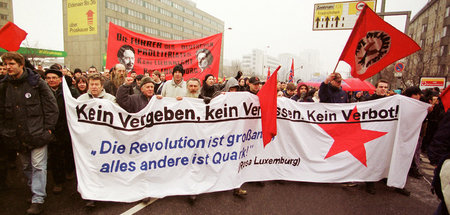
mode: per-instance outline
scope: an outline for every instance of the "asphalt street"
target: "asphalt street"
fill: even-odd
[[[436,197],[431,194],[429,182],[432,177],[433,167],[428,164],[426,158],[422,158],[424,162],[420,169],[425,176],[419,179],[409,177],[406,187],[411,192],[411,196],[405,196],[395,192],[394,188],[389,188],[382,182],[376,183],[376,195],[365,192],[365,183],[359,183],[354,187],[347,187],[342,184],[327,184],[302,182],[274,181],[265,182],[265,187],[255,183],[247,183],[242,186],[249,192],[245,197],[239,197],[233,196],[232,191],[227,191],[203,194],[198,196],[194,204],[190,204],[187,196],[173,196],[154,200],[148,204],[138,203],[97,202],[95,208],[86,208],[85,203],[76,190],[76,179],[65,182],[63,192],[59,194],[53,194],[51,190],[53,183],[50,176],[47,188],[48,194],[46,200],[44,214],[188,214],[330,214],[372,214],[376,215],[413,214],[432,214],[439,203]],[[1,192],[0,209],[0,214],[24,214],[29,205],[27,201],[31,194],[27,187],[21,171],[17,168],[11,169],[8,179],[9,189]]]

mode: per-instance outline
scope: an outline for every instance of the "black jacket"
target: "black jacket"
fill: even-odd
[[[59,111],[59,115],[57,123],[55,129],[55,135],[57,139],[57,143],[61,144],[61,143],[70,141],[70,134],[68,128],[66,113],[65,108],[65,104],[63,92],[62,88],[62,84],[60,84],[59,88],[55,91],[52,90],[56,99]],[[78,98],[80,94],[79,94],[78,90],[71,88],[69,88],[73,98]]]
[[[57,122],[59,112],[56,100],[51,90],[45,81],[41,79],[39,75],[31,70],[26,68],[20,78],[16,80],[7,75],[0,83],[0,133],[5,142],[18,150],[20,146],[24,146],[29,149],[41,147],[54,140],[54,136],[47,131],[54,130]]]
[[[133,91],[132,86],[122,85],[117,89],[116,101],[119,105],[120,106],[128,112],[131,113],[136,113],[145,108],[148,103],[151,99],[147,99],[147,97],[140,92],[139,94],[134,94]]]

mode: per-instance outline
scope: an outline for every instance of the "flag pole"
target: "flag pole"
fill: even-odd
[[[332,73],[336,73],[335,72],[340,61],[339,59],[338,62],[337,62],[335,67]]]

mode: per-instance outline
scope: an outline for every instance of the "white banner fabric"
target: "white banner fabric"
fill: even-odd
[[[253,181],[282,180],[329,183],[375,181],[388,177],[388,186],[401,188],[405,185],[408,172],[417,143],[421,124],[427,113],[428,104],[399,95],[367,102],[343,104],[299,103],[285,98],[278,98],[277,135],[264,149],[262,139],[260,112],[258,97],[246,92],[220,94],[207,105],[200,99],[183,98],[180,102],[170,98],[157,99],[153,97],[145,109],[135,114],[130,114],[110,101],[95,99],[85,102],[79,102],[70,96],[65,96],[67,120],[72,139],[78,182],[78,190],[84,199],[127,202],[137,201],[146,197],[160,198],[175,195],[188,195],[227,190],[238,187],[245,182]],[[63,92],[68,95],[66,86]]]

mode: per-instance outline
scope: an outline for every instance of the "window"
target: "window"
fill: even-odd
[[[170,6],[172,6],[172,2],[169,0],[161,0],[161,2]]]
[[[159,23],[159,19],[148,15],[145,15],[144,18],[145,20],[155,23]]]
[[[106,8],[110,9],[117,12],[126,13],[126,8],[124,7],[111,2],[106,2]]]
[[[183,37],[182,37],[178,35],[173,35],[173,38],[171,39],[178,40],[183,40]]]
[[[445,26],[442,30],[442,36],[440,37],[445,37],[446,36],[447,26]]]
[[[147,2],[144,2],[144,7],[153,11],[158,12],[159,12],[159,7],[156,6]]]
[[[192,20],[185,18],[184,17],[184,22],[186,22],[188,24],[193,25],[194,24]]]
[[[129,2],[142,6],[143,4],[143,0],[128,0]]]
[[[173,18],[177,19],[178,20],[183,21],[183,17],[176,14],[173,14]]]
[[[172,24],[169,22],[162,20],[160,20],[160,24],[166,27],[171,28],[172,28]]]
[[[185,10],[184,9],[181,5],[174,3],[173,2],[172,6],[177,9],[181,11]]]
[[[137,11],[131,10],[133,9],[128,9],[128,14],[134,17],[136,17],[142,19],[144,18],[144,14]]]
[[[156,29],[151,28],[147,27],[146,26],[144,31],[149,34],[158,35],[158,30]]]
[[[117,25],[124,27],[126,27],[127,22],[126,21],[111,17],[106,16],[108,17],[106,17],[106,21],[107,23],[111,22]]]
[[[450,7],[448,7],[446,8],[445,17],[448,17],[450,14]]]
[[[171,39],[172,37],[172,35],[170,33],[162,31],[160,31],[160,36],[161,36]]]
[[[192,16],[194,15],[194,12],[193,11],[186,8],[185,9],[184,11],[186,11],[184,12]]]
[[[195,21],[194,26],[197,27],[201,29],[202,27],[202,25],[198,23],[197,24]]]
[[[173,28],[179,31],[183,31],[183,27],[175,24],[172,24]]]
[[[171,12],[161,8],[160,11],[160,13],[167,16],[172,17],[172,13]]]
[[[184,28],[184,32],[189,34],[193,34],[193,30],[192,30],[188,28]]]
[[[144,31],[144,27],[141,25],[133,23],[129,22],[131,23],[128,23],[128,27],[131,29],[139,31]]]
[[[7,20],[8,16],[4,14],[0,14],[0,19],[3,20]]]
[[[203,21],[208,22],[206,23],[211,23],[211,20],[209,18],[205,17],[203,17]]]
[[[201,19],[204,17],[200,14],[196,13],[193,15],[197,18]]]
[[[0,8],[8,8],[8,4],[3,2],[0,2]]]
[[[198,32],[194,31],[194,35],[198,37],[202,37],[202,34]]]

